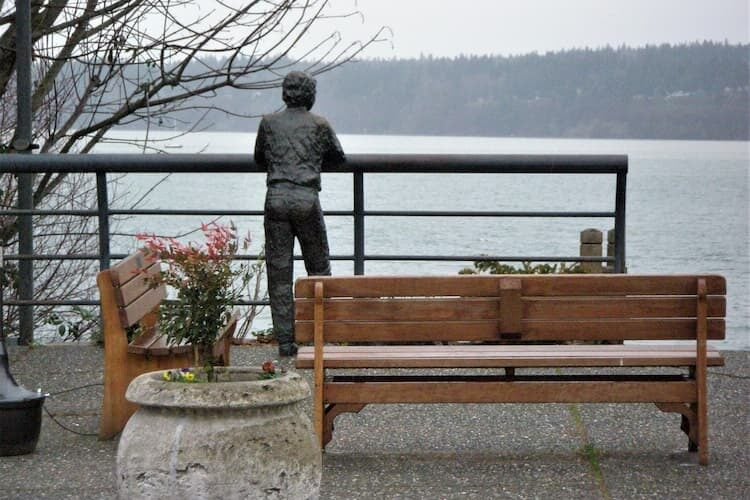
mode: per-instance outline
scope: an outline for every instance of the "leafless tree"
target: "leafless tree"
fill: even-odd
[[[260,90],[278,87],[285,73],[294,66],[318,75],[355,58],[365,47],[382,39],[382,29],[362,41],[344,41],[335,29],[337,19],[357,15],[356,2],[337,2],[335,6],[326,0],[31,0],[34,85],[32,95],[34,142],[42,153],[89,153],[113,127],[141,122],[147,131],[153,121],[172,119],[186,109],[216,110],[211,98],[222,88]],[[7,152],[15,131],[15,3],[0,0],[0,149]],[[94,245],[90,219],[57,215],[53,218],[35,218],[35,252],[84,252]],[[34,207],[54,208],[66,203],[90,204],[90,181],[78,175],[59,173],[34,176]],[[74,296],[83,284],[69,278],[81,276],[80,264],[71,261],[35,263],[35,299],[48,299]],[[15,198],[15,178],[0,172],[0,208],[13,206]],[[17,239],[16,220],[7,216],[3,217],[0,244],[13,248]],[[201,122],[185,124],[184,131],[198,128]],[[217,110],[235,114],[235,110]]]

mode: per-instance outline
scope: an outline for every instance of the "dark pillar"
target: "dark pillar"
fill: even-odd
[[[17,84],[17,119],[15,136],[12,145],[16,153],[30,154],[32,143],[32,105],[31,101],[32,85],[31,74],[32,58],[30,0],[16,0],[16,62]],[[33,300],[33,261],[22,259],[19,263],[19,300]],[[20,215],[19,220],[19,245],[18,254],[23,255],[33,255],[33,228],[31,215]],[[33,342],[33,305],[21,305],[20,311],[18,344],[27,345]],[[33,209],[33,175],[29,173],[18,174],[18,209]]]

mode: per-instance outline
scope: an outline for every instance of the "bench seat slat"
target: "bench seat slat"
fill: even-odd
[[[614,345],[610,346],[562,345],[547,346],[543,345],[494,346],[480,345],[420,346],[389,346],[325,346],[324,351],[325,367],[330,368],[489,368],[512,367],[591,367],[648,366],[693,366],[697,363],[695,349],[689,346],[642,346]],[[298,351],[297,368],[312,368],[313,349],[305,345]],[[708,354],[708,366],[722,366],[724,361],[720,353],[712,348]]]
[[[152,356],[167,356],[179,354],[192,353],[192,349],[191,345],[179,344],[181,345],[169,345],[164,337],[160,337],[147,347],[134,344],[128,344],[128,353]]]
[[[152,331],[140,335],[135,338],[128,344],[127,351],[133,354],[160,356],[167,356],[175,354],[182,354],[192,352],[191,345],[183,343],[174,345],[170,345],[167,341],[166,336],[156,331]]]
[[[138,334],[129,344],[127,349],[129,353],[138,354],[144,354],[148,352],[151,347],[161,335],[152,330]]]

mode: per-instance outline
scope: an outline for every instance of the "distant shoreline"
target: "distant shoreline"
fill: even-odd
[[[318,93],[314,111],[326,117],[338,133],[446,136],[662,140],[750,140],[750,45],[735,45],[716,42],[698,42],[690,44],[567,50],[560,52],[514,56],[473,56],[403,60],[359,60],[318,75]],[[218,131],[256,132],[260,115],[273,112],[283,106],[279,88],[220,91],[210,98],[213,110],[204,117],[201,110],[187,110],[162,117],[164,123],[183,128],[198,123]]]

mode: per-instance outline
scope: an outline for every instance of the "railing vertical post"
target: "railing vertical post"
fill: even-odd
[[[20,215],[19,220],[19,233],[18,254],[23,257],[18,264],[19,275],[18,292],[19,299],[23,301],[32,301],[34,294],[34,283],[33,262],[31,258],[33,254],[33,224],[31,215]],[[34,340],[34,309],[32,305],[20,305],[19,310],[19,330],[18,345],[31,345]],[[32,174],[18,174],[18,208],[26,210],[33,208]]]
[[[625,273],[626,269],[625,258],[625,224],[626,192],[626,181],[627,169],[617,172],[615,210],[615,258],[614,273]]]
[[[353,224],[354,232],[354,275],[364,275],[365,234],[364,226],[365,222],[364,217],[364,179],[362,171],[355,169],[353,173],[353,202],[354,220]]]
[[[99,253],[100,271],[110,268],[110,239],[109,216],[108,194],[107,187],[107,180],[105,172],[96,172],[97,196],[98,228],[99,244]]]
[[[30,0],[16,0],[16,42],[17,114],[16,127],[12,146],[16,153],[30,154],[32,146],[32,110],[31,93],[32,81],[31,76],[32,54]],[[20,215],[19,220],[19,235],[18,254],[27,258],[19,261],[19,278],[18,295],[20,300],[27,301],[33,300],[34,292],[33,260],[27,260],[33,253],[33,224],[32,215]],[[34,342],[33,324],[34,320],[34,310],[32,305],[22,305],[19,309],[19,332],[18,345],[28,345]],[[24,210],[33,210],[33,173],[21,173],[17,175],[18,189],[18,208]]]

